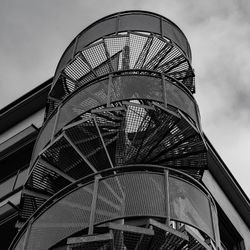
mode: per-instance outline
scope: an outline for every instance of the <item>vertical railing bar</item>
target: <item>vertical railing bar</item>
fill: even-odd
[[[100,176],[96,176],[95,178],[94,185],[93,196],[92,198],[91,211],[89,225],[88,235],[92,235],[94,231],[94,224],[95,218],[96,206],[98,191],[98,187]]]
[[[57,126],[59,116],[61,105],[58,105],[57,110],[57,111],[54,124],[52,131],[51,138],[51,143],[54,139],[54,137]]]
[[[169,194],[169,172],[168,170],[164,170],[164,182],[165,186],[164,184],[165,192],[165,202],[166,218],[166,222],[167,226],[170,226],[170,205],[169,201],[170,203]]]
[[[108,151],[107,149],[103,138],[97,123],[95,116],[92,117],[98,133],[102,143],[103,147],[108,158],[108,160],[112,168],[114,168],[113,164]]]
[[[165,79],[163,72],[161,75],[163,88],[163,95],[164,101],[164,105],[167,109],[167,91]]]
[[[216,232],[214,220],[215,219],[214,212],[212,208],[212,203],[210,199],[211,198],[208,198],[209,208],[211,218],[213,234],[214,239],[217,241],[216,236],[217,238],[216,233]]]
[[[74,58],[76,50],[78,43],[79,37],[78,35],[75,39],[73,50],[71,57],[71,60]]]
[[[216,213],[215,215],[215,208],[213,202],[212,202],[210,197],[209,196],[209,201],[210,213],[212,221],[212,225],[214,240],[215,238],[216,248],[217,246],[220,250],[220,238],[218,224],[217,218],[218,218]],[[213,210],[212,208],[213,206]]]
[[[162,38],[163,36],[163,19],[164,18],[160,17],[160,32]]]
[[[96,120],[95,116],[92,116],[95,125],[101,140],[103,146],[106,154],[108,158],[108,160],[111,166],[111,168],[114,168],[114,166],[109,154],[109,153],[106,147],[104,140],[102,136]],[[116,178],[117,182],[118,185],[120,189],[122,194],[124,194],[123,190],[118,178]],[[116,171],[113,172],[116,174]]]
[[[31,226],[33,222],[34,218],[31,218],[31,219],[28,224],[27,229],[25,236],[25,238],[23,244],[22,250],[26,250],[28,245],[29,235],[30,237]]]
[[[201,121],[199,109],[197,102],[194,100],[195,111],[197,119],[197,125],[201,130],[201,126],[200,119]]]
[[[118,14],[116,20],[116,36],[118,34],[120,22],[120,14]]]
[[[112,106],[110,105],[111,91],[112,78],[112,74],[109,74],[108,84],[108,88],[107,103],[107,107],[108,107]]]
[[[20,172],[20,169],[19,169],[16,174],[15,179],[13,184],[12,189],[11,191],[15,190],[15,186],[17,182],[18,177]]]

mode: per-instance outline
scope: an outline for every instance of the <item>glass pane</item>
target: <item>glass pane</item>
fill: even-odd
[[[203,192],[198,189],[192,185],[186,182],[176,179],[169,177],[170,203],[170,214],[171,218],[194,226],[200,229],[206,233],[211,237],[214,238],[213,234],[212,223],[209,201]]]

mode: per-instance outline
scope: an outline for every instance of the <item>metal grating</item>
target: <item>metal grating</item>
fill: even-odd
[[[155,70],[157,67],[157,71],[163,72],[162,71],[158,69],[158,66],[163,59],[167,57],[166,55],[170,52],[173,46],[170,44],[165,44],[164,47],[159,50],[155,55],[143,68],[149,70]]]
[[[142,25],[144,29],[135,29],[125,31],[130,25],[134,26],[126,15],[122,15],[108,23],[108,36],[100,29],[102,21],[88,28],[86,39],[80,40],[82,34],[70,45],[59,64],[46,109],[46,118],[50,119],[41,131],[38,142],[34,151],[32,169],[22,195],[22,219],[26,220],[46,199],[57,193],[39,211],[39,215],[31,223],[31,232],[28,243],[28,249],[47,249],[58,243],[63,244],[67,237],[88,231],[89,234],[100,232],[95,225],[116,219],[123,223],[127,217],[157,217],[169,221],[171,219],[189,224],[200,229],[205,238],[213,238],[213,223],[209,233],[206,228],[186,220],[174,217],[171,204],[167,204],[171,188],[166,187],[166,180],[170,180],[166,169],[154,168],[162,174],[150,173],[144,171],[158,165],[179,169],[200,180],[207,165],[206,147],[199,128],[199,118],[198,109],[192,94],[194,90],[194,73],[189,60],[191,54],[183,52],[185,48],[189,51],[189,46],[185,39],[185,47],[179,46],[178,36],[179,31],[176,27],[172,30],[167,28],[165,20],[154,17],[151,21]],[[150,225],[155,235],[139,232],[142,228],[133,230],[112,228],[110,239],[97,239],[100,235],[84,242],[69,245],[69,249],[114,249],[114,244],[122,249],[208,249],[206,244],[187,231],[191,241],[187,242],[187,236],[172,229],[154,223]],[[206,209],[201,208],[206,217],[211,204],[206,192],[201,192],[206,202]],[[100,171],[103,172],[87,177],[66,189],[62,189],[79,179]],[[141,166],[141,173],[125,172],[131,167],[137,171]],[[144,25],[150,27],[149,32],[139,32],[145,30]],[[167,29],[171,32],[170,38],[165,37]],[[112,168],[126,165],[126,167],[114,169]],[[131,14],[131,20],[138,15]],[[143,20],[143,14],[137,20]],[[155,34],[153,28],[159,28]],[[98,29],[101,35],[95,34]],[[180,180],[184,176],[179,174]],[[54,112],[60,103],[59,109]],[[195,184],[194,179],[190,184]],[[134,27],[140,27],[139,23]]]
[[[104,62],[108,60],[106,52],[105,47],[102,41],[100,42],[95,44],[91,46],[90,46],[82,51],[82,53],[84,57],[92,69],[96,68],[98,66]]]
[[[56,243],[78,231],[79,231],[83,228],[88,226],[91,208],[94,185],[92,183],[86,187],[83,187],[69,195],[64,198],[62,198],[49,209],[40,215],[37,220],[33,223],[31,228],[31,232],[29,236],[29,241],[27,246],[27,250],[42,249],[47,249]],[[39,245],[36,243],[39,241]]]
[[[186,247],[186,249],[191,250],[210,250],[214,249],[212,248],[207,244],[203,241],[190,230],[189,228],[185,227],[185,229],[184,229],[187,233],[189,237],[189,241]]]
[[[126,231],[122,231],[114,230],[114,241],[115,249],[119,249],[123,250],[128,249],[126,250],[142,249],[140,250],[147,249],[147,248],[152,237],[151,235],[147,235],[133,232]]]
[[[110,250],[114,249],[113,246],[113,242],[112,240],[100,241],[96,240],[96,241],[84,243],[72,244],[70,244],[68,249],[71,250],[104,250]]]
[[[93,173],[93,171],[80,155],[79,155],[70,143],[62,136],[62,137],[54,142],[48,149],[43,152],[42,156],[44,160],[45,160],[56,168],[57,168],[61,171],[66,173],[71,177],[75,179],[78,179],[83,176],[87,176],[89,174]]]
[[[44,163],[38,160],[31,173],[26,184],[27,187],[35,190],[40,191],[49,195],[52,195],[59,191],[63,188],[71,183],[71,182],[63,177],[62,176],[51,169],[48,169]]]
[[[98,189],[98,193],[96,203],[95,221],[98,222],[105,221],[109,220],[113,218],[118,218],[123,216],[124,214],[124,198],[125,200],[124,194],[125,196],[123,189],[119,180],[119,178],[108,178],[110,179],[103,180],[99,182]]]
[[[135,68],[136,63],[139,59],[141,53],[147,41],[148,37],[149,36],[144,36],[140,34],[136,33],[131,33],[129,34],[129,38],[130,56],[129,54],[130,60],[130,68],[133,69]]]
[[[186,234],[173,229],[166,225],[154,220],[150,219],[149,220],[149,226],[154,230],[155,234],[154,238],[153,238],[149,247],[150,250],[157,250],[161,249],[172,250],[180,249],[184,250],[188,242],[188,238]]]
[[[167,218],[190,224],[198,228],[206,234],[208,239],[212,239],[207,230],[201,224],[197,224],[175,216],[170,211],[169,218],[167,211],[169,211],[166,207],[166,176],[162,173],[158,173],[148,172],[144,170],[137,172],[134,170],[130,172],[123,172],[119,174],[110,172],[111,176],[107,177],[100,177],[100,174],[93,182],[93,177],[86,182],[85,186],[75,185],[72,189],[68,189],[65,194],[58,197],[54,196],[54,200],[52,200],[45,206],[31,223],[31,229],[27,249],[47,249],[76,233],[81,233],[83,229],[94,228],[90,232],[105,232],[102,230],[97,230],[96,226],[109,221],[117,220],[121,223],[120,219],[133,218],[162,218],[161,221],[165,221]],[[152,221],[146,222],[142,220],[144,226],[149,225],[153,226],[155,236],[150,240],[135,228],[133,230],[117,229],[118,225],[112,229],[124,232],[117,234],[114,238],[116,244],[123,244],[129,249],[141,248],[146,247],[149,243],[150,249],[176,249],[172,246],[177,246],[181,249],[187,249],[188,244],[197,245],[207,246],[203,240],[198,238],[185,228],[194,239],[188,243],[186,235],[158,222]],[[195,181],[189,183],[183,179],[183,174],[177,172],[177,176],[173,175],[176,171],[171,170],[171,176],[168,180],[171,188],[173,180],[180,183],[181,178],[187,187],[188,193],[185,197],[197,199],[198,195],[193,192]],[[200,201],[195,202],[199,205],[198,210],[203,213],[203,218],[210,215],[210,206],[209,197],[197,187],[196,187],[200,197]],[[33,199],[38,197],[28,194],[28,198],[26,197],[23,201],[28,201],[29,197],[32,198],[27,206],[33,205]],[[168,188],[170,196],[170,209],[174,197],[172,190]],[[187,212],[185,215],[190,216]]]
[[[155,250],[164,249],[169,250],[182,249],[183,243],[187,242],[186,241],[186,240],[178,236],[165,231],[156,227],[153,227],[156,236],[153,239],[150,246],[150,250]]]
[[[197,175],[200,169],[205,169],[207,165],[206,152],[206,147],[198,131],[189,121],[163,109],[157,106],[153,107],[143,105],[137,100],[128,102],[122,109],[100,109],[92,114],[86,113],[87,120],[83,118],[75,125],[69,126],[65,131],[66,136],[72,141],[73,146],[63,137],[55,141],[43,154],[44,159],[57,168],[65,172],[74,178],[115,166],[138,163],[157,164],[174,167],[180,169],[194,169],[198,170],[192,174]],[[76,148],[81,152],[76,152]]]
[[[80,55],[78,55],[73,62],[68,65],[65,69],[64,71],[66,75],[67,75],[74,80],[78,80],[79,79],[83,76],[90,72],[90,70],[91,70],[89,66],[83,59]]]
[[[153,36],[152,44],[151,45],[148,52],[144,62],[143,68],[146,69],[151,69],[151,68],[147,66],[153,63],[152,62],[158,58],[159,54],[161,54],[163,51],[163,47],[165,51],[168,52],[168,51],[171,46],[168,46],[168,42],[159,37]]]
[[[45,198],[41,198],[33,195],[28,195],[24,193],[23,192],[20,206],[20,213],[19,222],[24,222],[40,207],[46,200]]]
[[[66,135],[71,139],[74,144],[84,156],[92,166],[92,171],[99,171],[111,167],[105,151],[99,134],[93,119],[90,119],[80,124],[73,127],[69,128],[65,131]]]
[[[89,82],[99,76],[105,75],[113,71],[114,68],[116,71],[119,63],[120,52],[118,52],[118,53],[109,58],[96,67],[86,74],[81,77],[78,81],[77,88]]]
[[[117,54],[121,54],[126,44],[128,44],[129,38],[128,34],[124,35],[122,35],[118,34],[117,36],[113,36],[107,37],[104,38],[104,42],[107,50],[107,52],[109,55],[111,57]]]
[[[120,111],[106,111],[95,113],[96,122],[97,122],[101,135],[103,139],[111,160],[114,166],[116,165],[116,159],[119,156],[115,153],[120,150],[119,149],[120,146],[117,144],[119,144],[118,140],[124,140],[119,136],[119,132],[123,123],[124,116],[123,114],[125,111],[118,110]]]
[[[162,72],[169,72],[174,68],[180,64],[185,61],[185,57],[183,55],[179,55],[179,56],[172,58],[174,59],[169,59],[168,61],[161,64],[157,69],[157,71]]]
[[[199,133],[189,121],[157,106],[147,106],[140,104],[140,101],[135,101],[127,102],[123,108],[111,110],[112,108],[107,111],[103,108],[92,114],[88,112],[81,116],[82,120],[69,126],[64,132],[65,136],[63,134],[59,137],[44,150],[41,156],[53,168],[49,168],[40,161],[37,162],[31,173],[26,186],[31,188],[50,195],[54,194],[73,181],[95,172],[114,167],[130,164],[156,164],[176,168],[186,172],[199,180],[207,166],[207,158],[206,147]]]
[[[99,182],[98,195],[96,205],[95,224],[107,221],[107,220],[136,215],[139,216],[147,216],[149,215],[159,217],[165,216],[164,189],[164,179],[160,176],[153,174],[149,175],[141,173],[135,175],[133,174],[121,175],[114,178],[108,178]]]
[[[79,87],[86,84],[97,77],[116,71],[122,70],[141,69],[152,70],[168,74],[180,81],[192,91],[194,91],[194,75],[193,70],[187,58],[184,56],[182,51],[176,46],[170,43],[168,39],[154,34],[135,32],[124,32],[119,34],[107,36],[98,42],[96,42],[86,47],[80,52],[76,56],[66,67],[51,91],[50,95],[61,100]],[[49,110],[53,110],[53,103],[52,106],[47,109]],[[63,77],[64,73],[68,78]]]
[[[87,250],[91,249],[96,250],[96,249],[101,250],[107,250],[116,249],[114,248],[113,235],[111,231],[110,233],[94,235],[90,235],[79,237],[72,238],[68,238],[67,242],[68,246],[67,250]]]

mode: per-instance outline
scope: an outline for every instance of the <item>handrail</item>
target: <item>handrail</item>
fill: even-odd
[[[82,89],[102,80],[108,80],[110,75],[115,77],[122,76],[137,76],[137,74],[131,74],[135,72],[138,73],[149,73],[153,75],[141,75],[144,76],[148,76],[153,78],[155,78],[153,77],[161,79],[163,74],[165,80],[166,80],[170,79],[172,84],[180,88],[184,91],[185,91],[187,95],[195,101],[195,99],[192,93],[191,92],[183,83],[172,77],[167,74],[151,70],[139,69],[130,69],[126,70],[122,70],[111,72],[100,76],[94,77],[96,78],[91,80],[86,84],[81,86],[74,91],[70,93],[67,97],[60,102],[56,109],[57,109],[65,103],[76,93],[82,91]],[[48,120],[50,117],[49,115]],[[128,73],[127,75],[125,74]]]
[[[32,155],[30,168],[32,164],[33,165],[35,158],[38,155],[34,155],[39,139],[43,133],[43,132],[45,128],[52,119],[53,118],[57,115],[58,110],[60,110],[68,101],[86,88],[93,85],[93,84],[97,83],[101,80],[108,80],[111,75],[114,78],[118,77],[135,76],[141,75],[145,77],[148,77],[158,79],[162,79],[162,74],[158,72],[149,70],[133,69],[129,69],[131,70],[126,70],[109,73],[96,78],[89,82],[85,85],[83,85],[68,95],[54,110],[47,119],[40,130],[39,134],[38,134],[37,138]],[[170,80],[172,85],[173,85],[178,88],[186,94],[194,104],[196,108],[196,114],[198,111],[197,104],[190,90],[182,83],[171,77],[167,75],[164,75],[164,79],[167,81]],[[51,131],[50,137],[53,136]],[[48,140],[44,146],[49,142]],[[144,74],[146,75],[142,75],[142,73]],[[135,73],[136,71],[136,74],[132,74]]]
[[[100,179],[105,179],[131,173],[155,174],[164,175],[164,171],[169,171],[169,176],[174,177],[181,180],[185,180],[189,184],[199,189],[212,203],[216,210],[216,207],[212,197],[209,191],[196,180],[192,177],[187,174],[175,169],[167,167],[155,165],[143,164],[137,164],[135,165],[128,165],[120,167],[116,167],[112,169],[108,169],[95,173],[89,175],[81,178],[73,183],[72,183],[65,187],[61,190],[48,199],[42,206],[38,208],[35,212],[25,223],[15,238],[11,245],[12,247],[21,237],[25,231],[31,221],[35,221],[40,215],[60,200],[78,189],[88,185],[94,182],[96,176],[104,176]]]
[[[78,45],[81,40],[87,40],[81,46],[86,46],[104,36],[126,30],[133,30],[146,31],[156,33],[167,37],[173,42],[178,45],[189,59],[192,60],[191,51],[190,46],[187,39],[185,35],[179,27],[170,20],[165,17],[155,13],[146,11],[141,11],[136,10],[132,11],[127,11],[115,13],[100,19],[90,25],[78,34],[72,41],[66,49],[60,59],[55,72],[55,80],[57,78],[63,68],[65,67],[69,60],[73,58],[78,51]],[[99,24],[104,24],[109,21],[113,21],[112,25],[108,24],[108,28],[102,29],[98,28],[99,32],[91,32],[92,29],[97,28]],[[121,27],[124,17],[129,16],[129,24],[125,28]],[[152,27],[144,24],[146,23],[154,23],[152,19],[155,19],[156,18],[158,23]],[[141,19],[139,23],[137,19],[139,16],[145,18],[144,22]],[[95,36],[91,39],[88,37]],[[86,34],[89,32],[91,34]],[[102,34],[99,33],[102,32]]]

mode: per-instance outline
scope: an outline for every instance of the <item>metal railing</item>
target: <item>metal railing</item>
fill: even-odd
[[[187,175],[179,171],[158,166],[149,165],[131,166],[106,170],[89,176],[77,181],[59,192],[44,204],[30,219],[22,229],[12,246],[15,245],[14,249],[19,249],[23,243],[27,249],[47,249],[62,240],[77,232],[87,228],[90,235],[93,233],[93,229],[96,225],[113,220],[135,217],[164,218],[168,226],[172,220],[189,225],[204,233],[211,239],[216,242],[219,240],[218,235],[218,230],[216,223],[217,214],[213,199],[209,193],[199,182]]]
[[[166,107],[168,105],[180,110],[189,116],[198,127],[200,126],[198,106],[191,92],[181,83],[176,80],[153,71],[145,70],[129,70],[127,71],[122,71],[115,74],[109,74],[98,78],[79,88],[73,92],[57,107],[44,124],[39,133],[33,152],[31,163],[31,166],[33,164],[41,150],[54,138],[55,134],[77,117],[85,112],[103,105],[107,107],[113,102],[138,99],[155,101],[161,103]]]
[[[175,44],[182,49],[184,53],[189,59],[191,62],[191,51],[190,46],[186,37],[178,26],[168,19],[160,15],[151,12],[143,11],[126,11],[114,14],[113,14],[103,18],[95,22],[82,31],[70,44],[63,54],[58,64],[55,74],[54,82],[56,82],[62,70],[73,57],[86,46],[100,38],[101,38],[110,34],[116,34],[119,32],[130,30],[129,31],[137,30],[140,31],[152,32],[168,38]]]

